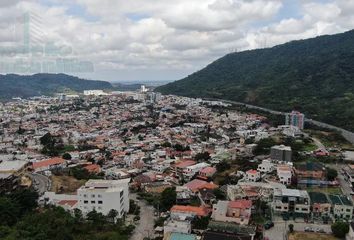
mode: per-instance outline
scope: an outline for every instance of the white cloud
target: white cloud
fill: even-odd
[[[2,29],[0,36],[0,45],[5,46],[12,42],[20,43],[23,25],[17,24],[23,13],[28,11],[39,16],[40,24],[36,23],[34,27],[40,26],[31,36],[41,43],[52,42],[57,46],[65,46],[73,48],[73,57],[94,62],[96,73],[86,76],[98,77],[105,79],[144,79],[154,76],[158,79],[177,79],[199,69],[205,65],[231,51],[273,46],[291,40],[313,37],[318,35],[342,32],[354,28],[354,1],[340,0],[323,3],[313,0],[298,1],[300,11],[296,14],[287,11],[287,2],[280,0],[131,0],[81,0],[71,1],[47,0],[45,4],[39,1],[0,1],[0,25]],[[8,61],[5,57],[1,61]]]

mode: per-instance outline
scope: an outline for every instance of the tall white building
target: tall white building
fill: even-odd
[[[83,186],[79,188],[77,192],[78,198],[78,208],[85,214],[91,211],[95,210],[105,215],[107,215],[112,208],[118,212],[118,218],[120,218],[129,211],[129,185],[130,179],[123,179],[121,180],[90,180]]]

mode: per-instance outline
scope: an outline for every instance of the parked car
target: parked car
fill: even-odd
[[[314,232],[313,228],[309,227],[305,227],[304,231],[307,232]]]
[[[264,224],[264,228],[267,230],[273,227],[274,227],[274,223],[272,221],[268,221]]]

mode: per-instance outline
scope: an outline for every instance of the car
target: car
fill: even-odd
[[[304,231],[307,232],[314,232],[313,228],[309,227],[305,227]]]
[[[264,224],[264,228],[267,230],[273,227],[274,227],[274,223],[272,221],[268,221]]]

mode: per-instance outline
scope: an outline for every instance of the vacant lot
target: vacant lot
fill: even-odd
[[[338,239],[331,235],[327,234],[312,233],[300,232],[295,232],[291,234],[290,234],[288,239],[291,240],[338,240]]]
[[[64,193],[68,194],[72,193],[76,193],[76,190],[80,187],[85,184],[86,180],[78,180],[73,177],[69,176],[54,176],[54,175],[50,177],[52,182],[51,192],[52,191],[53,191],[57,193]]]

